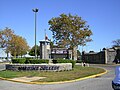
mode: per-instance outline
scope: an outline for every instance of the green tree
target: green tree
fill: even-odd
[[[13,35],[11,40],[10,43],[9,47],[8,48],[11,53],[14,57],[18,56],[22,56],[22,55],[26,54],[26,53],[29,49],[29,47],[26,41],[26,39],[18,35]]]
[[[92,35],[92,31],[89,29],[89,25],[86,25],[87,22],[85,21],[80,17],[76,15],[74,16],[70,14],[66,15],[67,14],[62,14],[58,17],[52,18],[52,19],[48,21],[50,22],[48,22],[50,26],[49,30],[51,30],[53,34],[54,41],[59,45],[70,47],[72,47],[74,50],[74,47],[78,47],[78,45],[86,45],[86,43],[91,41],[93,40],[89,37]]]
[[[13,34],[14,36],[14,31],[7,27],[5,29],[0,31],[0,48],[4,48],[5,49],[7,54],[7,58],[8,58],[8,54],[9,52],[8,47],[10,46],[10,42],[12,39]]]
[[[34,56],[35,56],[35,46],[33,46],[30,51],[29,54],[29,55]],[[37,49],[37,58],[40,54],[40,46],[36,45]]]
[[[81,54],[79,50],[77,50],[77,55],[80,56],[81,56]]]
[[[16,35],[15,35],[14,31],[8,28],[4,28],[6,29],[0,31],[0,47],[5,49],[7,54],[7,58],[8,58],[8,54],[9,52],[14,56],[16,57],[18,55],[22,55],[26,53],[26,52],[29,48],[29,46],[27,44],[26,40],[20,36]]]

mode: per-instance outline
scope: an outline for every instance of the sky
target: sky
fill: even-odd
[[[19,35],[23,37],[27,40],[27,42],[30,47],[34,46],[35,41],[34,40],[35,29],[34,28],[34,13],[31,9],[38,8],[39,10],[37,14],[37,45],[39,45],[39,41],[44,39],[45,31],[46,28],[46,33],[49,39],[52,39],[52,33],[49,29],[50,26],[49,26],[48,22],[51,18],[56,17],[57,17],[62,13],[67,14],[71,13],[73,15],[77,15],[81,17],[82,17],[83,20],[87,21],[87,25],[89,25],[91,30],[93,33],[94,34],[90,37],[94,40],[92,42],[86,43],[88,44],[84,47],[83,48],[86,52],[91,51],[95,51],[97,52],[104,48],[108,48],[112,47],[113,43],[112,42],[113,40],[120,39],[120,0],[0,0],[0,30],[4,30],[6,28],[4,27],[8,27],[13,30],[14,30],[15,34]],[[82,47],[77,48],[82,51]]]

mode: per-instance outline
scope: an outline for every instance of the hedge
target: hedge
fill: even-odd
[[[17,63],[24,64],[26,60],[25,58],[13,58],[12,61],[12,63]]]
[[[76,63],[77,62],[73,60],[63,59],[54,59],[53,61],[54,65],[56,63],[72,63],[72,68],[74,68],[74,67]]]
[[[49,60],[39,59],[33,59],[21,58],[14,58],[13,60],[12,58],[12,63],[16,63],[25,64],[38,64],[45,63],[49,63]]]
[[[45,63],[49,63],[49,60],[39,59],[30,59],[26,60],[25,64],[38,64]]]
[[[82,63],[84,61],[80,60],[77,60],[76,63]]]

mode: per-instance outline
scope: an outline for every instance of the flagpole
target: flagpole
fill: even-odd
[[[46,28],[44,31],[45,33],[45,37],[44,35],[45,40],[44,51],[44,59],[46,59],[45,55],[46,53]]]

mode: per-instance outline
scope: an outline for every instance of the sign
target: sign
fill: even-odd
[[[67,54],[69,52],[65,49],[53,49],[51,53],[54,54]]]
[[[38,71],[61,71],[68,70],[72,70],[72,64],[70,63],[65,63],[61,64],[6,64],[6,70],[20,71],[33,71],[31,70]]]

